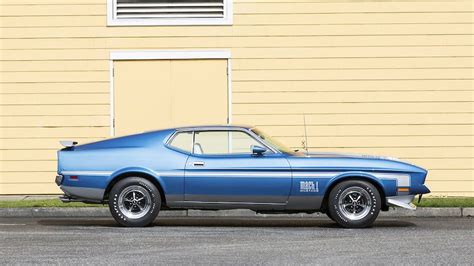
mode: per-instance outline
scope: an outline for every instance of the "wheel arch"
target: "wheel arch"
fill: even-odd
[[[321,205],[323,212],[327,212],[327,207],[329,195],[332,189],[337,185],[345,181],[351,180],[355,180],[364,181],[371,183],[377,189],[380,194],[381,199],[382,203],[381,208],[382,211],[388,211],[388,206],[386,200],[386,194],[384,188],[382,184],[378,179],[374,177],[369,175],[359,174],[345,174],[334,179],[329,183],[325,191],[322,204]]]
[[[111,178],[105,190],[103,199],[104,201],[108,199],[108,196],[114,185],[120,181],[125,179],[129,177],[140,177],[145,179],[149,181],[159,190],[161,198],[163,205],[166,205],[166,199],[165,192],[162,185],[158,179],[158,178],[151,174],[143,171],[135,170],[131,170],[129,171],[122,171]]]

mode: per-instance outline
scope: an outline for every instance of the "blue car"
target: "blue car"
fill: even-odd
[[[307,213],[322,212],[341,226],[351,228],[369,227],[381,211],[388,211],[390,205],[414,210],[415,206],[411,203],[416,195],[431,192],[424,184],[427,171],[419,167],[391,158],[330,153],[310,153],[291,150],[255,127],[226,125],[222,126],[204,126],[167,129],[115,138],[82,145],[72,141],[63,141],[64,149],[58,151],[58,174],[55,181],[65,194],[60,199],[65,202],[108,203],[111,212],[116,221],[123,226],[139,227],[151,224],[161,210],[190,209],[220,210],[225,209],[249,209],[259,213]]]

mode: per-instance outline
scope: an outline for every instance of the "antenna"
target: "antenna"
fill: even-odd
[[[309,154],[308,149],[308,145],[307,132],[306,121],[305,116],[307,115],[303,114],[304,130],[304,136],[305,140],[303,142],[303,147],[306,151],[307,156]]]

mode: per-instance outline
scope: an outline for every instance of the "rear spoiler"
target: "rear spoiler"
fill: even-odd
[[[62,140],[64,141],[60,141],[60,144],[66,148],[71,148],[78,144],[78,142],[74,141],[66,140]]]

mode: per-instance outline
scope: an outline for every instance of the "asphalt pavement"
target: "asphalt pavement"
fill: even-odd
[[[327,218],[279,218],[161,217],[152,226],[144,228],[124,228],[117,225],[111,218],[0,218],[0,265],[21,264],[168,264],[243,264],[247,265],[264,264],[366,264],[474,264],[474,218],[379,218],[371,229],[341,229]]]

